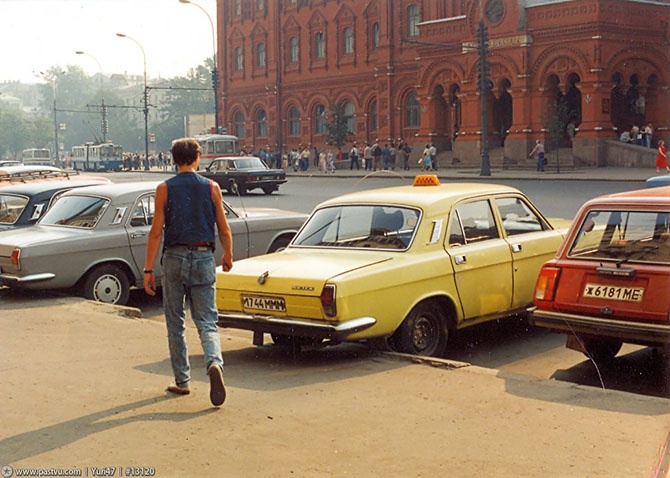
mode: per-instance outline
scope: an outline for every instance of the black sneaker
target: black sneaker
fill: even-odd
[[[211,403],[215,406],[219,406],[223,404],[226,398],[226,393],[222,371],[221,367],[216,364],[211,364],[208,369],[208,374],[210,382],[210,397]]]

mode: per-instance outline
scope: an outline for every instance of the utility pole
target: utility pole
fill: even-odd
[[[478,39],[478,50],[479,60],[478,65],[479,69],[478,78],[478,88],[480,93],[481,105],[481,144],[480,148],[481,160],[481,167],[480,176],[491,176],[490,163],[488,151],[487,111],[487,103],[490,78],[490,66],[487,58],[489,49],[488,36],[488,28],[482,19],[479,23],[477,31]]]

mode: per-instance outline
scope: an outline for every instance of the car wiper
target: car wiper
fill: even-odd
[[[624,247],[620,245],[610,245],[610,246],[598,248],[597,253],[602,254],[608,257],[613,258],[617,258],[626,253]]]
[[[617,267],[619,267],[623,264],[633,259],[641,260],[648,254],[655,251],[659,249],[659,246],[653,245],[646,245],[641,248],[637,250],[631,252],[624,258],[616,262]]]

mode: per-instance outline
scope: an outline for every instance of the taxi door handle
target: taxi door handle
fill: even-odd
[[[456,264],[458,265],[463,264],[467,262],[467,260],[466,256],[462,255],[456,255],[454,259]]]
[[[131,232],[130,235],[131,238],[134,239],[141,237],[147,236],[148,233],[144,232]]]
[[[512,244],[511,247],[513,252],[517,253],[522,251],[522,245],[520,244]]]

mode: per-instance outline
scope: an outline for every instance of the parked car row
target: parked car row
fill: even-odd
[[[0,280],[4,286],[27,289],[68,289],[94,300],[115,304],[126,304],[132,287],[141,287],[143,282],[142,270],[147,239],[154,213],[154,195],[157,182],[135,182],[131,183],[110,183],[72,189],[61,194],[36,225],[0,232]],[[225,202],[224,206],[234,239],[234,260],[274,251],[288,244],[306,218],[305,214],[274,209],[252,208],[237,211]],[[159,286],[161,269],[159,263],[153,268]]]
[[[254,331],[254,344],[262,344],[264,335],[269,333],[275,343],[297,347],[326,340],[331,342],[384,340],[395,350],[417,355],[442,356],[452,333],[462,328],[511,315],[531,313],[533,324],[568,333],[568,346],[580,349],[596,361],[613,357],[624,342],[667,347],[670,341],[670,188],[640,191],[592,201],[586,205],[568,231],[570,221],[545,218],[521,192],[509,187],[480,184],[439,185],[436,177],[418,176],[414,186],[383,189],[349,194],[319,204],[288,247],[277,253],[240,261],[232,272],[218,275],[217,296],[220,326]]]
[[[670,187],[664,186],[593,199],[585,204],[573,221],[545,218],[526,196],[514,188],[491,184],[440,184],[435,176],[419,175],[413,185],[359,192],[332,199],[318,205],[310,215],[272,209],[236,210],[224,203],[234,237],[235,269],[217,277],[218,326],[254,331],[254,344],[262,344],[265,333],[276,343],[295,347],[327,341],[383,341],[396,350],[418,355],[443,356],[451,335],[464,327],[513,315],[529,314],[531,324],[567,334],[567,345],[600,362],[613,358],[624,343],[670,347]],[[144,252],[154,210],[155,181],[113,185],[107,178],[59,176],[58,172],[42,170],[0,181],[0,279],[4,286],[28,289],[65,289],[99,301],[124,305],[132,288],[141,287]],[[231,181],[216,165],[209,176],[240,194],[253,186]],[[161,273],[159,264],[154,268],[159,286]]]

